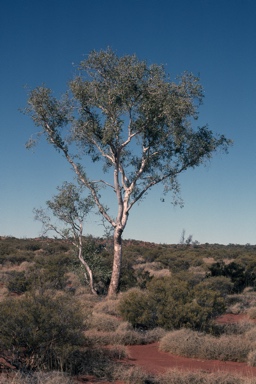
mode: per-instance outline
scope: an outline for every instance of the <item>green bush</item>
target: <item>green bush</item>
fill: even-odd
[[[146,290],[132,289],[123,294],[120,299],[119,308],[121,314],[123,318],[131,323],[135,327],[153,328],[159,326],[168,330],[186,327],[194,329],[206,329],[209,325],[212,318],[224,312],[225,308],[224,300],[219,293],[197,286],[193,288],[185,281],[180,280],[174,277],[165,277],[163,278],[154,278],[148,284]]]
[[[9,362],[11,357],[11,364],[20,369],[26,369],[30,370],[39,369],[65,369],[68,357],[72,350],[82,344],[84,340],[82,331],[84,327],[80,310],[74,299],[66,295],[53,298],[48,294],[22,297],[18,299],[10,299],[0,302],[0,348],[8,356]]]
[[[156,321],[154,313],[155,310],[156,309],[150,306],[150,301],[149,292],[146,290],[142,290],[138,288],[133,288],[122,294],[119,302],[118,307],[122,317],[136,328],[140,327],[153,328],[156,326]]]
[[[72,267],[73,259],[71,256],[64,254],[55,254],[57,255],[45,256],[40,255],[36,257],[34,265],[30,269],[30,270],[27,274],[27,278],[31,286],[35,288],[53,289],[62,290],[66,287],[68,278],[67,278],[66,274]]]
[[[255,286],[256,276],[256,269],[255,262],[251,262],[247,265],[241,262],[232,261],[226,265],[223,260],[221,260],[209,266],[209,269],[211,276],[224,276],[231,279],[233,286],[233,292],[238,293],[242,292],[245,287],[251,286]]]
[[[10,292],[14,293],[21,294],[27,291],[30,287],[30,283],[26,277],[26,275],[25,271],[17,272],[19,271],[12,271],[10,275],[7,287]]]
[[[205,279],[201,282],[199,287],[201,288],[210,290],[215,291],[219,291],[223,297],[226,297],[227,295],[232,293],[234,287],[234,283],[232,283],[230,278],[223,276],[217,276],[213,277],[209,277]]]

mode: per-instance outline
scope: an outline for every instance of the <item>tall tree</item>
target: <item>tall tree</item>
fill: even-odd
[[[94,285],[93,272],[88,262],[84,259],[83,252],[83,235],[84,221],[89,212],[91,211],[94,205],[93,199],[89,196],[85,198],[82,197],[82,188],[70,183],[64,182],[62,186],[56,189],[60,192],[51,199],[46,202],[47,207],[57,221],[56,223],[51,216],[45,209],[34,209],[35,219],[41,221],[43,225],[43,233],[45,234],[50,231],[54,232],[63,239],[71,241],[77,250],[80,262],[85,269],[84,277],[86,281],[89,285],[90,289],[93,294],[97,294]]]
[[[188,169],[196,167],[210,158],[218,148],[226,151],[231,142],[222,135],[216,136],[205,126],[193,129],[192,122],[198,118],[198,107],[202,101],[203,93],[198,78],[186,72],[175,81],[170,80],[163,67],[155,64],[148,66],[146,62],[137,60],[136,55],[119,57],[109,48],[105,51],[92,51],[86,60],[82,61],[79,68],[80,74],[69,83],[69,90],[65,96],[58,100],[52,94],[51,90],[45,87],[38,87],[30,92],[26,111],[32,118],[36,126],[43,128],[37,135],[44,134],[50,144],[62,153],[72,167],[79,180],[89,191],[100,213],[114,229],[114,250],[112,276],[109,288],[108,295],[112,296],[118,291],[122,258],[122,235],[125,228],[130,210],[153,186],[162,183],[165,191],[178,192],[177,176]],[[117,209],[116,216],[112,217],[100,194],[101,187],[111,188],[116,195]],[[89,158],[94,162],[100,162],[105,173],[105,177],[95,181],[88,177]],[[33,145],[36,140],[30,139],[28,146]],[[111,171],[113,179],[108,178]]]

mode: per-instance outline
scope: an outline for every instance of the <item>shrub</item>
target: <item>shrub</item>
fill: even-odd
[[[150,303],[149,293],[145,290],[141,290],[137,288],[133,288],[128,291],[122,294],[118,306],[120,312],[123,318],[130,323],[135,327],[155,327],[156,323],[154,314],[155,308],[151,307],[149,301]]]
[[[96,377],[110,381],[113,379],[114,366],[118,364],[117,360],[118,352],[115,350],[103,348],[93,347],[85,348],[72,351],[69,355],[67,361],[67,371],[75,375],[84,374],[96,376]]]
[[[66,274],[71,267],[72,263],[72,259],[69,255],[57,254],[56,255],[46,256],[36,256],[34,265],[30,269],[27,274],[27,279],[31,287],[35,288],[52,289],[63,290],[66,286],[68,279]]]
[[[136,328],[140,327],[145,328],[153,328],[159,326],[168,330],[186,327],[194,329],[206,329],[209,325],[210,321],[213,317],[223,313],[225,307],[224,300],[220,295],[220,293],[205,289],[197,288],[192,289],[187,282],[178,279],[174,277],[166,277],[161,279],[155,278],[147,285],[147,290],[132,289],[123,294],[120,299],[119,306],[120,312],[124,319],[128,321]]]
[[[30,283],[26,277],[26,272],[24,271],[19,272],[17,271],[12,271],[10,274],[9,281],[7,287],[10,292],[20,294],[26,292],[30,287]]]
[[[219,291],[223,297],[231,293],[233,289],[234,285],[234,283],[232,283],[230,278],[223,276],[216,276],[214,277],[209,277],[202,281],[199,286],[202,288],[214,291]]]
[[[246,271],[246,267],[243,264],[239,263],[233,261],[227,264],[225,264],[223,260],[221,260],[209,266],[209,270],[212,276],[224,276],[230,278],[233,284],[233,292],[238,293],[242,291],[245,287],[254,283],[254,280],[250,277],[251,273],[248,273],[248,271]]]
[[[6,354],[11,356],[11,363],[19,368],[31,370],[43,368],[54,369],[64,369],[67,363],[68,356],[73,349],[80,345],[84,340],[82,332],[84,327],[83,323],[83,319],[80,313],[78,305],[74,302],[74,299],[64,295],[54,298],[47,294],[41,295],[34,295],[21,298],[18,300],[12,299],[6,300],[0,303],[0,347]]]

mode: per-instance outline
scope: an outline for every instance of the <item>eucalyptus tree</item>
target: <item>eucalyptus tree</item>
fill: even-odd
[[[47,209],[34,209],[35,219],[43,223],[43,233],[45,234],[52,231],[61,238],[70,241],[74,245],[78,252],[78,257],[85,270],[84,276],[90,287],[90,289],[93,294],[97,294],[94,285],[93,272],[89,264],[85,259],[83,255],[83,234],[84,222],[86,217],[92,209],[94,205],[94,201],[90,196],[83,198],[82,192],[82,188],[70,183],[64,182],[62,186],[56,189],[60,192],[50,200],[46,201]]]
[[[43,86],[38,87],[30,92],[26,111],[32,118],[36,126],[41,128],[37,135],[44,134],[49,143],[58,151],[62,153],[73,169],[79,181],[87,188],[103,218],[114,228],[114,249],[112,274],[108,295],[114,295],[118,289],[122,257],[122,235],[127,223],[129,213],[134,205],[153,187],[158,184],[163,184],[164,192],[177,192],[179,188],[177,176],[189,168],[197,167],[211,157],[217,149],[227,150],[231,141],[222,135],[216,135],[206,126],[194,128],[192,122],[198,118],[198,108],[203,98],[203,92],[198,78],[189,73],[185,73],[174,81],[169,78],[162,65],[148,65],[145,61],[141,61],[134,55],[117,56],[110,48],[104,51],[92,51],[85,60],[80,63],[79,72],[69,84],[67,93],[61,98],[54,97],[51,90]],[[116,196],[116,214],[112,215],[101,191],[102,187],[110,188]],[[92,165],[98,161],[101,165],[105,176],[100,174],[96,180],[89,176]],[[28,142],[28,146],[33,145],[37,140],[33,138]]]

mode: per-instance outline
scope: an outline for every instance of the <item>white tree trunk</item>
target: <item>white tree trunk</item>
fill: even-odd
[[[113,261],[112,274],[110,283],[108,291],[108,298],[110,298],[116,295],[117,294],[119,285],[121,272],[122,256],[122,229],[118,228],[116,228],[114,232],[114,254]]]
[[[86,279],[88,283],[92,294],[97,295],[97,292],[94,287],[93,274],[91,269],[87,263],[84,259],[82,255],[82,248],[83,247],[79,246],[79,254],[78,256],[80,261],[84,267],[85,267],[86,271],[84,274]]]

